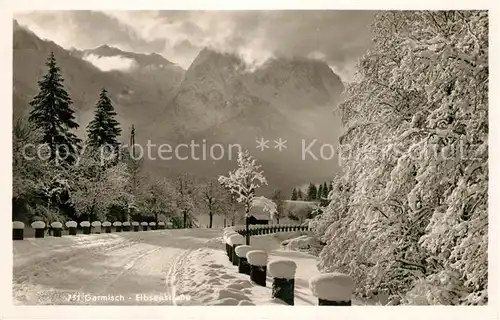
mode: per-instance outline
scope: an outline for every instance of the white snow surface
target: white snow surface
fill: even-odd
[[[314,295],[322,299],[332,301],[351,301],[354,284],[353,279],[348,275],[343,274],[339,273],[327,273],[329,274],[324,274],[311,278],[309,282],[310,288]]]
[[[66,227],[71,228],[76,228],[77,226],[77,222],[73,221],[70,221],[66,222]]]
[[[140,225],[139,222],[135,221],[133,221],[132,224],[134,226],[139,226]]]
[[[238,273],[238,268],[228,260],[221,237],[222,229],[174,229],[151,232],[132,232],[55,237],[31,238],[13,242],[13,300],[16,305],[219,305],[285,305],[281,301],[271,298],[272,277],[267,277],[267,287],[259,286],[251,282],[248,275]],[[279,243],[284,239],[277,239],[273,234],[251,237],[251,248],[268,252],[268,260],[291,259],[297,264],[295,276],[295,305],[317,305],[317,299],[309,289],[308,282],[310,278],[321,273],[317,270],[317,258],[307,253],[282,250]],[[102,299],[110,296],[123,296],[123,299]],[[68,299],[69,295],[79,295],[78,299]]]
[[[106,221],[102,223],[102,226],[105,227],[110,227],[111,226],[111,222],[107,221]]]
[[[51,225],[52,228],[62,228],[63,226],[61,222],[52,222]]]
[[[46,225],[45,224],[43,221],[36,221],[31,224],[32,229],[33,228],[36,229],[45,228]]]
[[[25,226],[23,222],[19,221],[13,221],[12,226],[13,224],[13,229],[24,229]]]
[[[148,223],[146,222],[141,222],[141,224],[140,222],[141,226],[148,226]]]
[[[245,238],[239,234],[235,234],[230,236],[227,238],[227,243],[230,245],[240,245],[245,243]]]
[[[151,222],[150,221],[149,226],[156,226],[156,223],[155,222]]]
[[[267,255],[266,251],[262,250],[252,250],[248,252],[247,252],[246,256],[249,263],[250,264],[254,266],[266,266],[267,264],[268,255]]]
[[[80,221],[80,225],[83,227],[90,227],[90,222],[88,221],[82,221],[81,223]]]
[[[101,225],[102,225],[100,221],[93,221],[91,225],[93,226],[91,227],[101,227]]]
[[[296,263],[292,260],[288,259],[280,259],[272,261],[267,264],[267,270],[272,277],[282,279],[294,279],[295,274],[297,267]]]
[[[117,227],[118,226],[122,226],[122,222],[116,221],[117,222],[113,222],[113,226]]]
[[[241,245],[235,248],[235,252],[238,257],[242,257],[246,258],[247,251],[248,252],[252,250],[252,247],[248,245]]]
[[[130,226],[130,222],[126,221],[122,223],[122,226]]]

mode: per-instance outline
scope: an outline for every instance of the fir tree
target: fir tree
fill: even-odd
[[[65,163],[71,163],[76,159],[80,146],[81,141],[71,130],[80,127],[75,121],[74,111],[70,107],[73,102],[64,88],[63,85],[64,80],[56,63],[56,60],[52,52],[47,60],[46,64],[48,71],[38,83],[39,91],[29,104],[34,108],[30,111],[29,120],[42,130],[43,136],[41,142],[48,145],[50,149],[50,160],[55,160],[57,155],[57,161],[61,160]]]
[[[303,194],[301,189],[298,189],[297,196],[297,200],[303,200]]]
[[[323,185],[320,184],[318,188],[317,197],[316,199],[319,200],[322,198],[323,194]]]
[[[292,192],[291,200],[294,201],[298,200],[297,199],[297,191],[295,187],[294,188]]]
[[[324,182],[323,187],[323,192],[322,196],[323,198],[327,198],[329,193],[328,188],[326,182]]]
[[[308,188],[307,199],[307,201],[311,201],[316,199],[317,195],[317,190],[315,184],[311,183],[310,184]]]
[[[107,94],[107,91],[103,88],[100,93],[99,100],[98,100],[94,114],[94,118],[87,127],[88,138],[89,145],[97,148],[105,146],[112,146],[115,150],[119,145],[118,137],[120,136],[121,132],[118,121],[115,120],[116,112],[115,112],[111,101]]]

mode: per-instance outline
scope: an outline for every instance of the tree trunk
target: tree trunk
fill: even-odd
[[[209,214],[209,219],[210,217],[209,222],[209,228],[212,228],[213,219],[213,215],[211,211]]]
[[[246,230],[246,234],[245,239],[246,245],[250,245],[249,225],[249,216],[248,218],[249,212],[249,206],[247,206],[245,210],[245,218]]]
[[[185,210],[183,213],[183,224],[184,228],[187,228],[187,213]]]

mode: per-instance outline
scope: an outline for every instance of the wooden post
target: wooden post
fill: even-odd
[[[13,221],[13,240],[23,240],[24,238],[24,228],[25,226],[23,222],[17,221]]]
[[[272,297],[279,299],[290,305],[294,305],[294,280],[296,268],[296,263],[291,260],[276,260],[268,263],[267,266],[269,273],[273,278],[272,293]]]
[[[241,245],[236,248],[235,247],[235,252],[238,257],[238,272],[244,274],[250,275],[251,267],[247,260],[246,255],[248,252],[252,250],[252,247],[247,245]]]
[[[260,250],[254,250],[247,252],[246,256],[249,263],[251,267],[250,273],[250,277],[252,281],[261,286],[266,286],[267,264],[267,252]]]
[[[67,227],[69,231],[69,235],[76,235],[77,233],[77,222],[73,221],[70,221],[66,222],[66,227]]]
[[[62,223],[58,222],[54,222],[50,224],[53,229],[53,236],[56,237],[62,237]]]
[[[42,221],[36,221],[31,224],[31,227],[35,229],[35,238],[44,238],[45,228],[46,224]]]

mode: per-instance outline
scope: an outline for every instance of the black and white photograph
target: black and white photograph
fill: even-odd
[[[386,306],[488,306],[489,196],[489,10],[319,10],[46,10],[14,11],[12,18],[12,122],[12,222],[12,270],[12,304],[16,306],[183,306],[242,306]]]

